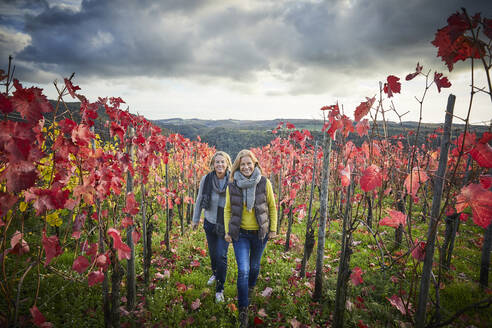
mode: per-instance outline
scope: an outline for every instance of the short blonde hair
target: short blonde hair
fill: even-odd
[[[244,157],[249,156],[253,162],[255,167],[257,167],[260,169],[260,173],[262,173],[262,170],[257,158],[252,151],[251,151],[247,149],[243,149],[238,153],[232,166],[231,172],[229,180],[232,182],[234,181],[234,173],[239,170],[240,164],[241,159]]]
[[[217,156],[221,156],[225,158],[227,167],[226,170],[231,170],[231,168],[232,166],[230,157],[226,152],[222,151],[217,151],[212,157],[210,160],[209,165],[209,166],[212,172],[213,171],[215,170],[214,163],[215,165],[215,160]]]

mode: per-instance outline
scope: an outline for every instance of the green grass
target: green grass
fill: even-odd
[[[207,250],[204,231],[201,226],[197,231],[186,230],[184,236],[180,236],[179,225],[175,220],[171,238],[171,252],[167,251],[161,243],[164,233],[164,220],[161,220],[153,236],[153,263],[151,267],[151,290],[144,295],[143,278],[137,281],[137,310],[127,315],[122,312],[122,326],[169,327],[237,327],[237,293],[236,289],[237,269],[232,245],[228,254],[228,272],[225,287],[225,303],[215,304],[215,287],[205,285],[211,273],[208,255],[203,256],[201,250]],[[331,221],[325,240],[324,285],[323,298],[315,303],[311,297],[314,286],[314,274],[316,246],[307,267],[308,278],[298,279],[297,267],[302,257],[305,228],[303,223],[295,223],[292,230],[294,243],[288,252],[284,252],[285,225],[278,239],[269,241],[262,260],[262,267],[250,308],[250,324],[256,316],[263,321],[265,327],[289,327],[299,322],[306,327],[325,327],[333,318],[341,234],[341,225],[339,221]],[[419,283],[412,269],[415,264],[419,273],[423,267],[410,257],[401,263],[388,268],[381,267],[379,250],[375,245],[374,237],[361,225],[353,234],[354,245],[350,268],[359,267],[364,271],[362,284],[358,286],[348,285],[348,306],[345,315],[345,326],[356,327],[360,322],[372,327],[394,327],[410,325],[410,317],[400,313],[387,299],[402,289],[407,291]],[[90,327],[103,326],[101,284],[88,288],[86,276],[74,272],[71,268],[75,255],[75,243],[71,243],[62,255],[52,260],[57,273],[39,266],[41,280],[37,306],[47,319],[57,327]],[[461,225],[450,270],[440,293],[441,314],[446,318],[464,307],[491,296],[478,288],[480,249],[478,242],[483,230],[472,223],[468,222]],[[31,326],[29,310],[33,305],[38,282],[38,266],[26,275],[21,291],[19,326]],[[453,323],[452,327],[486,327],[492,320],[492,312],[490,307],[486,309],[471,309]],[[6,258],[6,275],[13,278],[11,289],[14,296],[20,277],[27,266],[26,261],[33,253],[18,258],[10,255]],[[392,245],[394,238],[394,228],[378,227],[378,231],[387,245]],[[425,223],[418,222],[413,229],[413,238],[424,239],[427,227]],[[137,256],[136,267],[137,275],[142,276],[141,251],[140,245],[136,251]],[[35,246],[37,233],[24,237],[29,244]],[[0,311],[7,314],[7,303],[3,298],[0,302]],[[271,295],[264,297],[261,293],[267,288],[272,288]],[[123,278],[120,295],[125,296],[125,278]],[[414,310],[416,294],[410,298]],[[404,250],[407,240],[400,249],[395,249],[393,253]],[[433,300],[435,293],[431,287],[430,294]],[[192,261],[197,261],[199,266],[191,266]],[[66,227],[62,226],[60,230],[62,236]],[[158,271],[165,278],[157,278]],[[123,298],[120,306],[126,306]],[[439,253],[436,248],[436,262]]]

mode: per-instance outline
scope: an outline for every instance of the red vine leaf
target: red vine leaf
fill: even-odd
[[[413,79],[414,78],[419,74],[420,74],[423,68],[423,66],[420,66],[418,62],[417,64],[416,71],[413,73],[411,73],[406,76],[406,80],[408,81]]]
[[[424,170],[418,168],[414,168],[411,174],[409,174],[405,180],[404,185],[406,189],[408,194],[412,195],[412,197],[415,197],[417,192],[421,185],[422,184],[424,183],[429,179],[427,175]]]
[[[416,240],[415,243],[414,248],[411,253],[412,257],[418,260],[419,261],[424,261],[425,257],[425,252],[426,242]]]
[[[100,270],[96,271],[93,271],[89,273],[88,278],[88,283],[89,287],[90,287],[98,283],[100,283],[104,281],[104,273]]]
[[[124,209],[122,210],[126,213],[130,215],[134,215],[138,214],[139,210],[138,205],[135,199],[135,197],[133,193],[128,193],[126,199],[126,205]]]
[[[37,327],[44,328],[49,328],[53,327],[53,324],[49,322],[47,322],[45,317],[44,316],[35,305],[31,308],[30,307],[30,312],[32,317],[32,321]]]
[[[447,88],[451,87],[451,83],[448,81],[447,77],[443,77],[443,75],[444,74],[435,72],[434,77],[434,81],[437,87],[439,93],[441,92],[441,88]]]
[[[393,306],[399,310],[403,315],[406,315],[407,311],[402,301],[401,297],[400,297],[395,294],[390,298],[386,297],[386,298],[391,304]]]
[[[387,83],[384,84],[383,92],[384,91],[387,95],[388,93],[388,97],[392,97],[393,95],[393,93],[400,93],[401,89],[401,83],[397,81],[401,80],[397,77],[392,75],[389,75],[387,78]]]
[[[360,180],[360,184],[361,188],[364,192],[367,192],[373,190],[378,187],[382,186],[382,176],[380,172],[380,169],[377,165],[373,164],[367,168],[362,172],[362,176]]]
[[[465,35],[465,33],[475,27],[479,16],[473,16],[473,24],[471,27],[465,14],[456,13],[447,18],[448,25],[440,29],[436,33],[435,38],[431,43],[438,48],[438,52],[437,56],[442,58],[448,67],[449,71],[452,71],[454,63],[455,63],[459,60],[465,60],[469,58],[480,58],[485,54],[485,50],[483,42],[474,42],[473,39]]]
[[[60,246],[59,241],[57,236],[55,235],[48,237],[46,237],[46,233],[47,232],[43,231],[42,240],[42,244],[45,251],[46,255],[45,267],[50,263],[53,258],[58,256],[62,254],[63,250]]]
[[[73,270],[79,272],[77,273],[81,274],[86,271],[90,264],[88,259],[85,256],[81,255],[74,260],[72,268]]]
[[[120,261],[124,259],[130,259],[131,257],[131,250],[129,246],[124,243],[121,239],[121,236],[119,231],[113,228],[109,228],[107,233],[113,238],[114,248],[117,249],[118,254],[118,258]]]
[[[8,251],[9,253],[19,255],[19,256],[29,252],[30,248],[26,241],[22,238],[23,236],[22,232],[16,231],[13,235],[11,239],[11,247]]]
[[[51,105],[48,101],[46,97],[42,93],[42,89],[37,88],[33,87],[27,89],[23,88],[21,84],[16,80],[14,80],[14,85],[16,89],[11,100],[15,110],[19,112],[24,119],[31,123],[34,123],[38,121],[43,117],[43,113],[47,113],[53,110]]]
[[[0,93],[0,110],[3,114],[7,114],[11,113],[14,109],[13,105],[9,98],[3,93]]]
[[[480,183],[484,189],[490,189],[492,186],[492,175],[483,175],[481,176],[480,177]]]
[[[484,228],[488,227],[492,220],[492,192],[483,188],[480,184],[471,184],[461,189],[460,194],[456,198],[456,210],[459,212],[463,212],[467,207],[471,208],[474,223]]]
[[[492,168],[492,147],[487,143],[478,142],[469,152],[471,156],[481,167],[486,168]]]
[[[389,216],[386,217],[379,221],[379,225],[383,225],[395,228],[398,228],[400,224],[404,226],[406,225],[406,215],[403,213],[399,211],[394,210],[390,210],[389,212]]]
[[[368,119],[363,119],[363,120],[359,122],[356,126],[356,130],[359,136],[361,137],[365,135],[368,135],[368,131],[370,127]]]
[[[363,272],[360,267],[355,267],[352,271],[351,275],[350,276],[351,281],[354,286],[358,286],[360,284],[364,282],[362,275]]]
[[[361,102],[359,106],[357,106],[355,111],[354,113],[354,117],[356,122],[360,121],[370,110],[376,99],[375,97],[371,98],[366,97],[366,101],[365,102]]]
[[[78,95],[76,93],[77,90],[80,90],[80,87],[78,86],[74,86],[71,81],[65,78],[64,81],[68,91],[70,95],[74,98],[78,98]]]

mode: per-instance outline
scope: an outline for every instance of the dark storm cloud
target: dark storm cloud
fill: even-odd
[[[446,18],[465,5],[470,14],[481,11],[484,16],[492,17],[492,1],[427,0],[313,1],[175,1],[92,0],[82,2],[79,11],[49,5],[39,0],[33,8],[28,6],[29,1],[6,1],[17,13],[0,13],[0,24],[20,31],[31,36],[31,44],[17,54],[17,60],[21,62],[19,73],[26,80],[34,67],[66,76],[76,71],[79,77],[124,77],[139,76],[199,78],[205,79],[226,78],[242,81],[254,80],[258,72],[269,71],[278,73],[287,81],[295,82],[298,70],[312,71],[296,82],[301,84],[308,78],[316,85],[316,73],[336,72],[346,74],[369,71],[387,65],[413,67],[418,60],[435,61],[436,49],[429,44],[438,28],[446,25]],[[19,19],[24,23],[20,29]],[[23,67],[22,62],[31,64]],[[305,85],[302,89],[309,90]]]

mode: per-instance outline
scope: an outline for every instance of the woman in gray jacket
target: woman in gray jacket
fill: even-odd
[[[218,151],[212,157],[210,163],[211,172],[202,178],[200,184],[198,194],[195,203],[194,213],[192,223],[192,227],[195,231],[199,223],[202,210],[203,208],[205,213],[204,228],[207,240],[213,274],[206,284],[211,285],[216,281],[216,302],[224,302],[224,297],[223,293],[227,270],[227,256],[229,243],[224,240],[225,231],[224,228],[224,211],[227,183],[231,166],[230,156],[226,153],[222,151]]]

